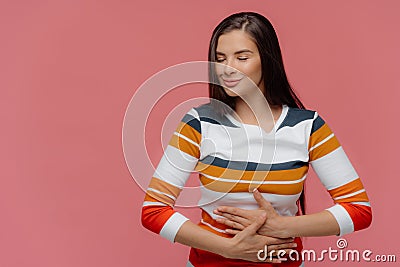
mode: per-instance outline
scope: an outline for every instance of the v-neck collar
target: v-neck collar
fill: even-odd
[[[253,124],[249,124],[243,123],[234,118],[231,114],[227,114],[228,119],[232,121],[235,125],[240,126],[246,128],[256,128],[261,129],[264,133],[269,134],[270,134],[273,132],[275,133],[284,120],[288,112],[289,107],[285,104],[283,104],[282,107],[281,113],[279,117],[274,124],[274,128],[269,132],[266,132],[261,126]]]

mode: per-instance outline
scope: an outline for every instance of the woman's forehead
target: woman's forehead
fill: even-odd
[[[249,34],[244,31],[240,30],[234,30],[227,33],[222,34],[218,39],[217,48],[217,53],[225,54],[228,53],[236,53],[240,51],[243,52],[257,52],[257,46]]]

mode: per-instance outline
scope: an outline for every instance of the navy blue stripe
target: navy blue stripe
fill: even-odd
[[[293,127],[299,123],[306,120],[313,119],[314,117],[314,111],[307,110],[303,109],[289,107],[287,114],[285,118],[282,122],[277,131],[282,128],[285,127]]]
[[[213,124],[222,125],[227,127],[238,128],[238,126],[234,125],[230,120],[229,121],[225,115],[224,119],[217,119],[219,120],[209,117],[200,117],[200,121],[207,122]]]
[[[213,124],[225,126],[229,127],[238,128],[238,126],[234,124],[224,115],[220,114],[214,110],[213,105],[210,104],[212,103],[208,103],[200,106],[194,109],[198,112],[199,116],[201,122],[205,122]],[[213,101],[213,99],[210,100]]]
[[[181,121],[187,124],[193,128],[194,129],[201,134],[201,128],[200,121],[196,118],[189,114],[186,114],[182,119]]]
[[[285,170],[296,169],[308,165],[308,162],[298,161],[292,161],[281,163],[271,164],[257,163],[253,162],[235,161],[231,161],[223,159],[216,157],[208,156],[201,160],[202,163],[219,167],[230,169],[248,171],[272,171]]]
[[[214,119],[206,117],[200,117],[200,120],[205,122],[209,122],[209,123],[221,125],[223,123],[221,123]]]
[[[314,120],[311,131],[311,135],[313,133],[322,127],[325,123],[325,121],[318,115],[316,119]]]

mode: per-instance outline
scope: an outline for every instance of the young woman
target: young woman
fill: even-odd
[[[169,143],[149,185],[142,210],[142,223],[148,229],[168,239],[191,247],[188,266],[273,266],[276,262],[283,266],[302,266],[302,259],[294,260],[287,257],[293,250],[302,251],[301,237],[312,236],[344,235],[367,227],[371,224],[371,210],[368,198],[361,181],[334,134],[323,119],[314,111],[305,109],[288,82],[277,37],[272,24],[263,16],[253,12],[241,12],[225,18],[214,30],[209,47],[210,103],[192,108],[183,118]],[[198,171],[202,195],[199,203],[202,213],[201,221],[195,224],[172,208],[191,171]],[[320,212],[305,215],[303,186],[310,164],[336,204]],[[260,251],[266,246],[272,257],[260,258]],[[286,252],[286,258],[276,254],[277,249]]]

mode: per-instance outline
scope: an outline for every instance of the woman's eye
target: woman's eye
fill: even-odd
[[[222,58],[217,58],[216,61],[218,62],[222,62],[226,59]]]
[[[244,61],[248,59],[247,57],[240,57],[238,58],[240,61]]]

